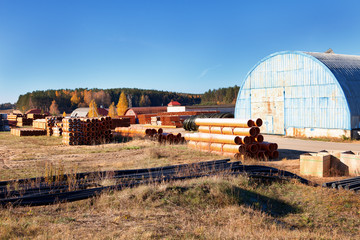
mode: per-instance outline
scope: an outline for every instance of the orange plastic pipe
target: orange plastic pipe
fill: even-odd
[[[226,152],[214,151],[210,151],[206,149],[202,149],[197,147],[197,142],[191,141],[189,143],[188,141],[188,146],[193,149],[202,151],[203,152],[207,152],[216,154],[225,156],[234,157],[235,157],[236,153]]]
[[[256,127],[247,128],[243,128],[223,127],[218,127],[204,126],[200,126],[198,130],[199,132],[208,133],[222,134],[231,135],[250,136],[256,136],[258,133],[258,128]]]
[[[246,128],[254,126],[254,122],[251,120],[240,119],[220,118],[198,118],[195,120],[195,124],[199,126],[212,126],[229,127],[233,127]]]
[[[228,144],[214,143],[202,142],[188,141],[189,145],[195,146],[198,149],[212,151],[225,152],[236,153],[240,153],[240,148],[242,151],[243,147],[242,145],[234,145]]]
[[[184,136],[186,140],[199,141],[206,142],[219,143],[238,144],[236,145],[243,144],[247,144],[251,142],[251,141],[250,137],[246,136],[242,136],[226,135],[219,134],[201,133],[186,133]]]

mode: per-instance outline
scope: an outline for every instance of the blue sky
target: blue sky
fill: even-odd
[[[118,88],[122,87],[152,89],[194,93],[202,93],[210,89],[240,85],[247,73],[259,60],[277,51],[294,50],[321,52],[331,48],[337,53],[360,55],[360,1],[288,1],[172,0],[131,0],[125,1],[57,0],[0,0],[0,103],[17,101],[18,96],[34,90],[88,88]]]

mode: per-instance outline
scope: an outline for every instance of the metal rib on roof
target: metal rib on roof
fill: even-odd
[[[338,81],[343,90],[348,102],[350,110],[352,116],[360,116],[360,56],[328,53],[306,52],[305,53],[317,59],[327,67],[331,71]]]

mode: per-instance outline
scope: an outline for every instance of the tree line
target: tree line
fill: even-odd
[[[4,104],[0,104],[0,110],[12,109],[16,107],[15,104],[7,103],[2,103]]]
[[[236,85],[233,87],[215,89],[211,90],[211,89],[204,93],[201,98],[201,104],[207,105],[210,104],[235,104],[240,87]]]
[[[183,105],[190,105],[199,104],[201,101],[201,94],[190,94],[153,90],[148,90],[127,88],[105,89],[107,90],[99,89],[85,89],[79,88],[74,90],[66,89],[55,90],[37,91],[29,92],[23,95],[20,95],[16,104],[16,108],[22,111],[26,111],[29,109],[38,108],[48,112],[54,100],[55,101],[60,112],[66,112],[68,113],[79,107],[88,107],[93,99],[98,107],[108,108],[113,103],[117,104],[119,101],[120,93],[124,92],[128,102],[129,107],[150,106],[166,106],[172,100],[178,101]]]
[[[24,112],[35,107],[44,111],[50,111],[51,105],[53,109],[55,103],[60,114],[64,112],[69,113],[79,107],[88,107],[93,100],[98,107],[108,108],[112,105],[117,106],[119,102],[122,91],[129,107],[162,106],[166,106],[172,100],[180,102],[183,105],[194,105],[203,104],[207,105],[212,104],[224,104],[235,103],[239,88],[236,84],[234,87],[222,88],[209,90],[203,94],[192,94],[153,90],[148,90],[133,88],[94,89],[78,88],[73,90],[67,89],[53,90],[37,91],[29,92],[23,95],[20,95],[16,104],[16,108]]]

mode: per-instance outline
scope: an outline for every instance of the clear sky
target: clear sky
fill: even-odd
[[[287,1],[193,0],[113,0],[42,0],[0,0],[0,103],[17,101],[19,95],[36,90],[75,88],[118,88],[123,87],[165,90],[192,93],[202,93],[210,89],[240,85],[249,70],[261,59],[274,52],[288,50],[297,50],[321,52],[331,48],[337,53],[360,55],[360,1],[317,0]]]

